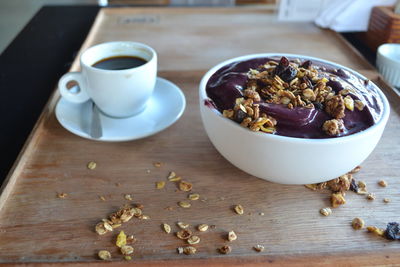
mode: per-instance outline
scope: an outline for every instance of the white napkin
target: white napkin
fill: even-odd
[[[314,21],[319,26],[325,28],[329,28],[336,31],[340,32],[359,31],[367,31],[371,11],[374,6],[390,6],[395,4],[396,0],[332,0],[326,5]]]

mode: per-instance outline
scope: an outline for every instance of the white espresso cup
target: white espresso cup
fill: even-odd
[[[78,103],[82,103],[91,99],[104,114],[114,117],[127,117],[135,115],[141,112],[145,109],[147,103],[153,92],[156,81],[157,73],[157,55],[154,49],[144,44],[126,41],[119,41],[99,44],[89,48],[83,52],[80,58],[81,72],[69,72],[62,76],[58,83],[58,87],[62,97],[71,102]],[[130,68],[115,70],[98,68],[92,65],[101,61],[120,56],[131,57],[136,57],[144,60],[146,62],[139,66]],[[67,83],[74,81],[79,85],[79,90],[68,90]]]

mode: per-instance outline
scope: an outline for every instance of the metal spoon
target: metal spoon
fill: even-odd
[[[98,108],[94,102],[92,102],[92,114],[90,122],[90,136],[95,139],[98,139],[102,137],[102,127],[100,117],[100,112]]]

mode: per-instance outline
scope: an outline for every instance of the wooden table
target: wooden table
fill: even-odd
[[[89,141],[73,135],[60,126],[54,116],[54,107],[59,97],[57,91],[50,100],[8,179],[0,197],[0,262],[16,263],[37,262],[44,264],[67,262],[85,266],[98,264],[96,253],[101,249],[106,249],[113,253],[114,264],[122,265],[135,264],[179,266],[207,264],[211,266],[257,265],[307,265],[311,262],[321,265],[368,265],[399,263],[398,251],[400,243],[388,241],[351,228],[350,223],[355,216],[364,218],[368,225],[385,226],[388,221],[398,221],[399,195],[400,185],[397,181],[399,170],[399,96],[382,82],[372,66],[336,34],[305,23],[278,23],[271,10],[250,8],[187,9],[183,8],[166,9],[127,8],[123,9],[102,9],[82,49],[101,42],[115,40],[132,40],[146,43],[155,48],[159,55],[159,75],[172,81],[182,88],[187,100],[187,108],[182,118],[167,130],[146,139],[120,143],[106,143]],[[199,114],[197,89],[200,78],[206,70],[222,60],[241,55],[260,52],[280,52],[304,54],[331,60],[360,71],[379,84],[391,99],[393,110],[387,128],[379,145],[363,166],[363,170],[355,177],[367,182],[369,189],[377,194],[377,200],[369,203],[364,197],[350,193],[346,196],[348,204],[335,210],[330,217],[321,217],[319,209],[329,205],[329,195],[325,192],[313,192],[301,186],[278,185],[261,180],[242,172],[227,162],[213,147],[203,129]],[[151,220],[132,220],[119,228],[136,236],[135,253],[131,262],[124,262],[113,244],[117,231],[99,237],[94,231],[94,224],[129,201],[124,199],[124,194],[133,194],[133,203],[142,203]],[[185,244],[180,240],[161,231],[160,223],[169,223],[176,232],[176,221],[184,221],[194,225],[205,223],[216,226],[213,230],[199,234],[202,240],[195,255],[177,255],[176,248]],[[200,193],[202,201],[194,201],[190,209],[180,209],[176,203],[186,198],[187,194],[177,190],[174,184],[168,182],[165,189],[155,190],[155,182],[165,180],[169,171],[174,171],[194,185],[194,192]],[[235,230],[239,239],[232,243],[232,254],[220,255],[216,249],[226,243],[225,236],[228,230]],[[239,216],[233,212],[232,206],[239,203],[245,207],[245,215]],[[383,190],[375,183],[380,179],[388,180],[389,186]],[[88,161],[97,161],[97,168],[91,171],[85,167]],[[265,251],[259,254],[251,248],[258,244],[265,245]],[[390,197],[392,202],[386,205],[382,202],[383,197]],[[68,193],[65,199],[57,198],[57,193]],[[160,168],[154,167],[152,162],[163,162]],[[77,59],[71,70],[79,70]]]

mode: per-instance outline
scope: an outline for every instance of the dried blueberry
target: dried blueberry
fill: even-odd
[[[283,81],[288,82],[295,78],[297,74],[297,70],[291,66],[289,66],[279,75]]]
[[[390,240],[399,240],[400,238],[399,227],[399,223],[395,222],[391,222],[387,224],[387,227],[385,231],[385,237]]]
[[[234,116],[234,120],[239,123],[241,123],[247,115],[247,113],[246,113],[240,109],[238,110],[237,110]]]
[[[289,65],[289,61],[286,57],[282,57],[280,60],[278,65],[275,69],[275,70],[274,74],[280,76],[281,76],[281,75]]]
[[[303,62],[300,67],[304,68],[305,69],[309,69],[311,67],[312,63],[312,61],[308,60],[304,62]]]
[[[326,84],[328,86],[329,86],[337,93],[342,90],[344,89],[341,83],[338,81],[329,80]]]
[[[356,179],[352,179],[350,185],[350,190],[356,193],[358,192],[358,186],[355,180]]]
[[[342,69],[337,69],[336,71],[336,75],[343,78],[348,78],[348,76],[344,70]]]
[[[323,104],[320,102],[313,102],[313,104],[316,109],[323,110],[324,108]]]

